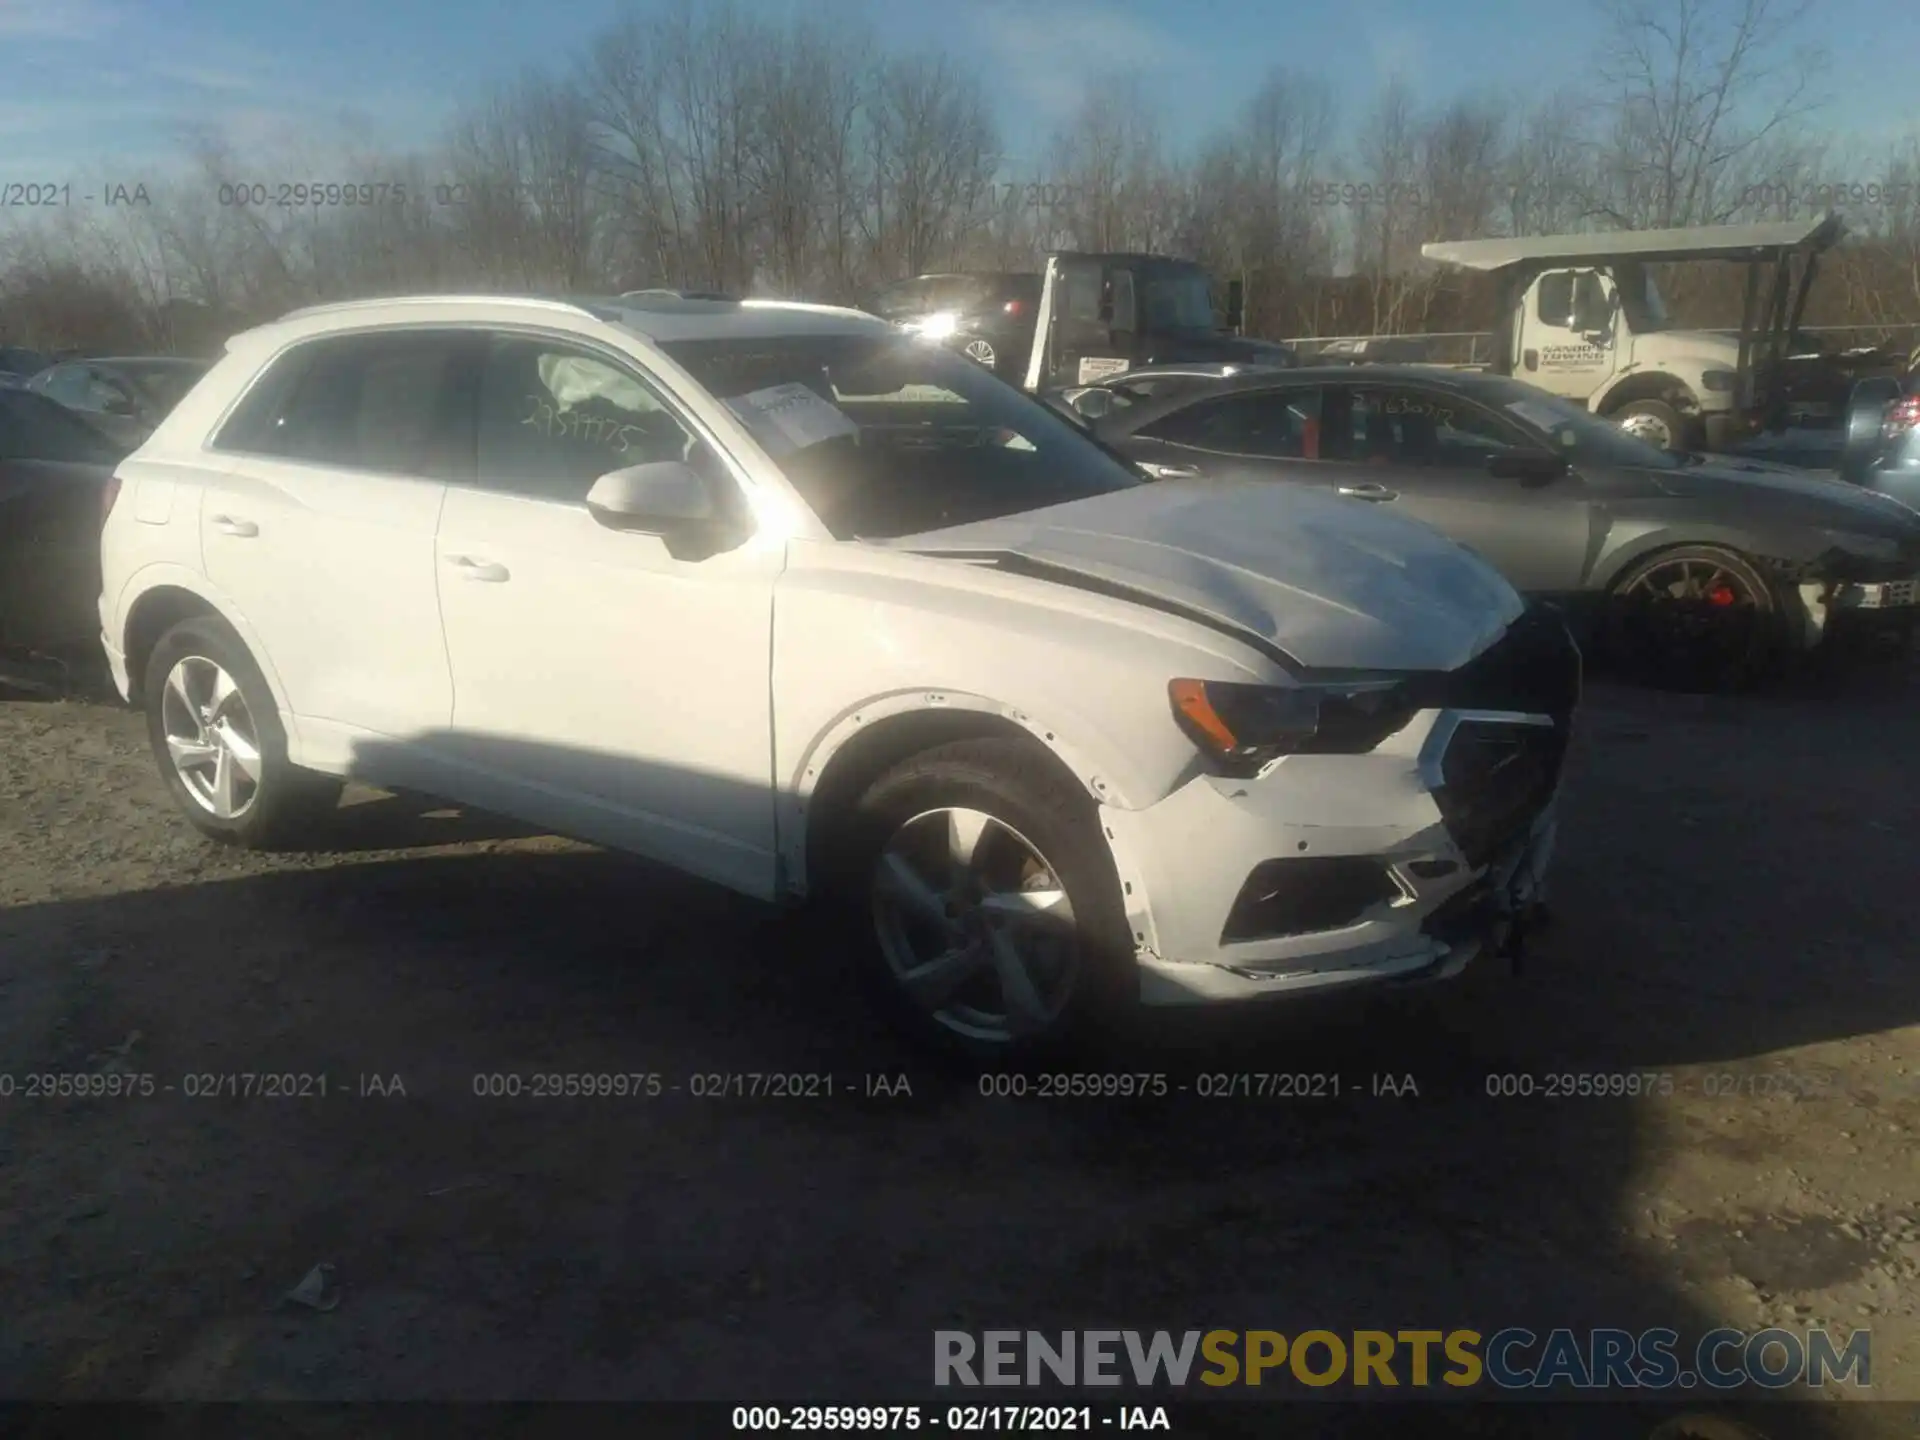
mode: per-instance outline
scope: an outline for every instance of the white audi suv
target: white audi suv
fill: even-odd
[[[296,845],[336,802],[342,778],[432,794],[654,859],[767,902],[819,902],[903,1017],[927,1036],[987,1059],[1047,1048],[1136,1007],[1287,997],[1367,982],[1447,977],[1505,944],[1542,895],[1564,750],[1580,688],[1579,654],[1553,612],[1529,609],[1487,564],[1427,528],[1306,487],[1149,482],[1062,417],[963,358],[852,310],[799,304],[640,294],[609,302],[437,296],[324,305],[245,333],[117,473],[103,524],[102,638],[121,694],[145,710],[161,773],[184,814],[208,836],[249,846]]]

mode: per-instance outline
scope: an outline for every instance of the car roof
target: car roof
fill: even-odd
[[[1174,411],[1223,396],[1287,388],[1309,388],[1316,384],[1420,384],[1469,396],[1477,389],[1503,388],[1514,383],[1509,377],[1420,365],[1311,366],[1307,367],[1250,369],[1220,379],[1202,379],[1202,383],[1182,387],[1103,417],[1099,424],[1109,432],[1129,433]],[[1113,378],[1124,382],[1125,374]]]
[[[892,327],[872,315],[843,307],[774,300],[709,300],[664,293],[610,298],[557,298],[527,295],[473,294],[418,294],[347,301],[298,310],[230,339],[229,350],[260,339],[287,340],[370,329],[428,324],[471,325],[544,324],[590,336],[603,326],[614,326],[655,344],[692,340],[763,339],[810,334],[893,333]]]

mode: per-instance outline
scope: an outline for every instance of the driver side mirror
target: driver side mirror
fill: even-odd
[[[728,527],[705,480],[688,464],[675,459],[630,466],[603,474],[594,483],[584,501],[594,519],[608,528],[657,536],[668,542],[714,540]]]
[[[1103,388],[1095,387],[1075,393],[1069,402],[1077,413],[1088,420],[1097,420],[1112,412],[1113,406],[1113,395]]]
[[[1492,456],[1488,462],[1489,473],[1496,478],[1516,480],[1526,487],[1544,486],[1567,474],[1570,468],[1569,462],[1563,457],[1548,451],[1532,451],[1525,450],[1503,452]]]

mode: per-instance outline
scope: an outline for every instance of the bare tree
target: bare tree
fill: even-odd
[[[746,290],[752,283],[752,197],[748,177],[755,122],[751,90],[756,32],[729,3],[698,13],[685,1],[659,17],[629,14],[597,44],[589,72],[590,111],[601,139],[605,167],[616,189],[611,222],[629,228],[624,258],[629,280]]]
[[[978,82],[941,53],[891,58],[883,62],[873,88],[868,117],[873,203],[867,230],[874,267],[888,278],[924,272],[937,260],[954,256],[982,220],[1001,161],[1000,141]]]
[[[843,294],[851,282],[845,238],[856,207],[854,131],[859,112],[862,78],[843,41],[809,19],[757,39],[751,81],[753,127],[748,178],[763,225],[762,245],[769,285],[780,294],[804,294],[824,284]]]
[[[1364,180],[1374,198],[1355,206],[1355,265],[1368,276],[1372,328],[1379,334],[1398,329],[1406,299],[1406,287],[1399,282],[1418,258],[1420,199],[1420,125],[1410,87],[1397,76],[1388,82],[1362,129],[1357,148]]]
[[[1584,129],[1582,111],[1556,97],[1521,115],[1510,139],[1501,169],[1506,233],[1518,236],[1574,233],[1590,223],[1596,185],[1594,174],[1595,147]]]
[[[1724,222],[1737,212],[1749,187],[1779,178],[1795,159],[1794,128],[1815,110],[1813,81],[1825,59],[1820,51],[1796,41],[1796,32],[1814,11],[1810,0],[1606,0],[1609,39],[1598,70],[1606,112],[1607,150],[1593,209],[1597,217],[1622,228],[1663,228]]]
[[[1065,223],[1077,247],[1100,251],[1156,248],[1167,243],[1178,226],[1175,192],[1162,157],[1157,117],[1138,76],[1113,76],[1089,88],[1077,111],[1053,138],[1048,182],[1042,190],[1065,189]]]
[[[457,246],[474,264],[480,279],[524,287],[576,289],[586,284],[593,269],[597,213],[593,200],[598,154],[588,99],[577,87],[532,70],[455,119],[448,147],[449,179],[435,185],[433,200],[446,199]]]
[[[1211,142],[1189,169],[1183,250],[1221,274],[1245,284],[1248,325],[1258,333],[1287,334],[1315,328],[1319,320],[1311,293],[1316,279],[1330,272],[1332,261],[1325,211],[1310,206],[1310,187],[1332,145],[1334,113],[1330,94],[1322,81],[1277,68],[1267,73],[1232,128]]]

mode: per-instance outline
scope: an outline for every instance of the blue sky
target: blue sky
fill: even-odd
[[[129,182],[160,169],[188,126],[223,135],[238,152],[280,161],[290,140],[341,134],[343,116],[371,142],[402,145],[430,140],[454,101],[532,61],[566,62],[631,0],[318,0],[0,0],[0,181],[59,180],[85,173]],[[1353,0],[1027,0],[742,0],[748,11],[840,13],[865,22],[889,48],[937,48],[981,65],[1011,150],[1037,173],[1044,135],[1097,77],[1123,69],[1144,72],[1173,141],[1189,140],[1227,118],[1272,63],[1324,76],[1346,118],[1358,115],[1388,76],[1402,73],[1428,101],[1480,90],[1538,99],[1559,92],[1590,63],[1600,29],[1587,0]],[[1920,51],[1920,8],[1901,0],[1817,0],[1812,36],[1831,52],[1825,125],[1872,141],[1892,139],[1920,121],[1911,68]]]

